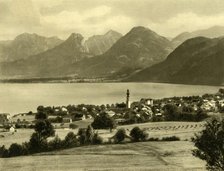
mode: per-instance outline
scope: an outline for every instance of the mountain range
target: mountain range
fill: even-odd
[[[136,27],[121,38],[107,51],[101,55],[92,57],[83,42],[83,35],[73,33],[67,40],[53,48],[39,54],[30,57],[26,59],[10,62],[5,62],[1,64],[1,74],[8,77],[47,77],[73,75],[95,77],[109,76],[109,75],[117,72],[126,67],[134,70],[137,68],[143,68],[157,63],[163,61],[172,49],[171,42],[165,38],[146,28],[142,27]]]
[[[123,36],[118,32],[111,30],[103,35],[96,35],[85,40],[81,34],[73,33],[65,40],[61,40],[56,37],[49,38],[33,34],[24,34],[17,36],[13,41],[0,41],[0,73],[1,79],[18,78],[31,78],[68,77],[96,78],[100,77],[118,80],[143,82],[147,81],[154,82],[181,83],[186,84],[199,84],[224,85],[224,38],[221,37],[224,35],[224,27],[220,27],[216,26],[208,29],[195,31],[190,33],[183,33],[170,40],[145,27],[139,26],[131,29],[128,33]]]

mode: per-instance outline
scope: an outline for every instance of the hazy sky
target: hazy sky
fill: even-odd
[[[67,38],[72,32],[80,33],[86,37],[96,34],[102,34],[111,29],[115,30],[124,34],[128,32],[132,27],[141,25],[149,28],[164,36],[172,37],[184,31],[191,31],[199,29],[207,28],[211,26],[218,25],[224,26],[224,0],[0,0],[0,40],[8,39],[12,39],[17,35],[25,32],[34,33],[46,36],[52,36],[56,35],[63,39]]]

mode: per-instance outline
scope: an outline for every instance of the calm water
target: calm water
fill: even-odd
[[[126,89],[130,89],[131,95],[129,100],[134,101],[144,98],[158,98],[176,96],[199,95],[206,93],[213,93],[217,92],[220,87],[212,86],[203,86],[181,85],[170,84],[150,83],[79,83],[77,84],[0,84],[0,113],[5,112],[13,114],[22,112],[35,111],[38,105],[51,106],[86,103],[84,104],[109,104],[119,102],[124,102],[126,94]]]

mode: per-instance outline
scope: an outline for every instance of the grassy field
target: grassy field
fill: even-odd
[[[19,157],[6,159],[0,159],[0,170],[33,171],[41,170],[56,171],[67,170],[65,171],[74,170],[132,170],[167,170],[165,171],[174,170],[205,170],[205,163],[191,155],[191,152],[194,147],[190,140],[191,137],[196,133],[203,129],[204,122],[159,122],[153,123],[138,124],[121,126],[116,129],[122,128],[126,129],[127,133],[135,126],[137,126],[148,131],[150,137],[159,138],[176,135],[181,138],[181,141],[169,142],[149,142],[131,143],[115,145],[85,146],[56,152],[44,153],[32,156]],[[33,131],[28,129],[20,129],[16,133],[5,136],[4,138],[0,138],[0,145],[4,144],[7,146],[14,142],[20,143],[28,140]],[[98,130],[98,132],[104,139],[106,141],[115,134],[116,130],[111,133],[109,130]],[[71,130],[63,129],[57,129],[56,132],[62,139]],[[85,123],[79,123],[81,127]],[[71,131],[76,133],[77,129]]]
[[[32,156],[18,157],[12,158],[0,159],[0,170],[21,171],[37,171],[41,170],[52,171],[61,171],[84,170],[88,170],[95,171],[102,170],[106,171],[111,170],[127,171],[144,170],[163,171],[161,170],[172,171],[180,171],[184,170],[189,171],[198,171],[205,170],[205,166],[204,162],[196,158],[191,155],[191,150],[193,149],[193,145],[187,141],[178,141],[174,142],[144,142],[113,145],[88,146],[47,153],[44,153]]]

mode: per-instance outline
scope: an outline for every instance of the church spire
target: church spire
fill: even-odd
[[[126,99],[126,108],[130,108],[130,98],[129,100],[130,96],[130,92],[128,88],[127,91],[126,96],[127,94]]]

